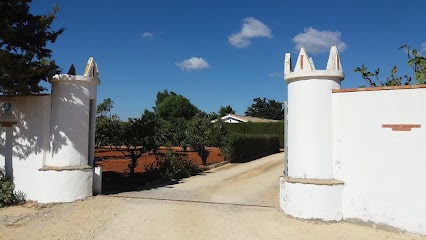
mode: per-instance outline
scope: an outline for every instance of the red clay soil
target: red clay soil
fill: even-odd
[[[121,151],[115,149],[111,150],[105,147],[106,148],[97,148],[95,151],[95,158],[100,159],[97,163],[101,165],[103,172],[111,172],[123,174],[129,172],[128,167],[129,161],[130,163],[130,158],[125,156]],[[155,154],[150,153],[146,153],[141,156],[138,160],[138,164],[135,170],[135,173],[140,173],[144,172],[146,167],[150,165],[152,162],[156,161]],[[224,161],[223,155],[220,149],[213,147],[207,148],[210,153],[207,161],[207,165]],[[177,153],[184,154],[195,164],[202,167],[201,159],[196,152],[188,150],[190,151],[183,152],[180,147],[172,147],[172,151]],[[167,147],[161,147],[160,152],[164,153],[167,151]]]

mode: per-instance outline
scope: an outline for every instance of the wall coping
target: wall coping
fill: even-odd
[[[340,185],[344,185],[344,182],[339,180],[333,179],[318,179],[300,178],[295,178],[287,176],[285,176],[284,179],[286,182],[291,183],[309,184],[316,185],[325,185],[329,186]]]
[[[371,91],[393,90],[410,89],[426,88],[426,84],[415,84],[417,85],[413,85],[393,86],[384,86],[376,87],[360,88],[356,88],[338,89],[334,89],[333,88],[332,93],[339,93],[352,92]]]
[[[74,166],[43,166],[43,167],[38,170],[40,171],[73,171],[93,169],[93,167],[89,165],[76,165]]]

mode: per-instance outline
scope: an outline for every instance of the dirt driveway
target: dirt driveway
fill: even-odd
[[[364,239],[426,239],[426,237],[388,232],[367,227],[345,223],[322,223],[296,220],[286,216],[279,210],[279,177],[282,173],[284,153],[279,153],[252,162],[240,164],[228,164],[209,171],[204,174],[186,179],[179,183],[137,192],[129,192],[112,195],[102,195],[71,203],[51,205],[41,208],[28,205],[0,209],[0,239],[131,239]]]

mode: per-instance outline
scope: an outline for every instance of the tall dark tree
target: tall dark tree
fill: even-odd
[[[191,119],[198,112],[199,112],[198,108],[193,105],[188,99],[181,95],[171,92],[169,95],[166,89],[163,93],[159,92],[157,95],[157,98],[155,110],[158,115],[162,118],[169,121],[178,118],[183,118],[187,120]]]
[[[59,72],[59,68],[51,58],[53,52],[45,46],[49,43],[54,43],[59,35],[64,31],[64,27],[56,31],[51,29],[51,25],[55,18],[58,11],[58,7],[54,7],[52,11],[46,15],[34,15],[29,12],[29,4],[32,0],[0,0],[0,94],[6,95],[27,94],[37,93],[46,90],[40,85],[40,81],[47,81],[49,76]]]
[[[253,99],[254,103],[249,107],[248,107],[246,112],[244,113],[248,116],[278,120],[283,120],[284,118],[284,110],[282,104],[276,100],[263,98],[257,98]]]
[[[225,116],[229,114],[235,114],[235,110],[229,105],[225,106],[221,106],[219,110],[218,115],[221,117]]]

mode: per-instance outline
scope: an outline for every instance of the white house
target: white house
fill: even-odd
[[[23,96],[0,96],[0,100],[2,104],[2,114],[0,118],[0,167],[4,168],[7,175],[13,177],[16,190],[24,193],[27,199],[43,203],[56,202],[68,202],[92,196],[94,176],[94,146],[97,86],[100,82],[97,65],[92,57],[88,62],[83,76],[64,74],[55,75],[49,81],[51,85],[51,94],[43,94]]]
[[[316,70],[313,62],[302,47],[293,70],[290,54],[285,55],[285,80],[288,84],[288,122],[286,148],[287,154],[285,174],[280,180],[280,204],[283,211],[287,214],[297,218],[330,221],[338,221],[343,220],[426,235],[426,191],[424,185],[426,181],[426,149],[423,144],[426,137],[426,112],[420,103],[426,102],[426,85],[421,85],[352,89],[340,89],[340,83],[344,76],[337,48],[332,46],[326,70]]]
[[[233,114],[229,114],[222,117],[221,118],[224,122],[229,123],[233,123],[252,122],[278,122],[278,120],[267,119],[263,118],[252,117],[248,116],[244,116]]]

